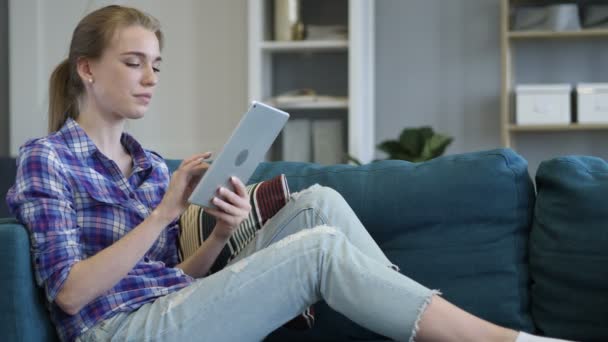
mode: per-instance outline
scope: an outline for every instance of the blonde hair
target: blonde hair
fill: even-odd
[[[78,74],[76,67],[78,59],[84,57],[90,59],[96,59],[100,57],[118,29],[136,25],[147,29],[155,33],[161,49],[163,45],[163,35],[160,28],[160,22],[152,16],[134,8],[115,5],[110,5],[91,12],[80,21],[74,31],[71,40],[68,58],[61,62],[54,70],[51,75],[49,85],[49,107],[48,111],[49,121],[48,129],[50,133],[54,132],[60,129],[69,117],[76,119],[79,113],[78,100],[84,90],[84,85]]]

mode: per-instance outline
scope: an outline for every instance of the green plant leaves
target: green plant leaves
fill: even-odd
[[[389,155],[396,155],[409,153],[402,146],[398,141],[385,141],[378,145],[379,149]]]
[[[443,154],[448,145],[452,142],[453,139],[444,135],[436,134],[431,137],[426,142],[423,150],[421,156],[425,160],[429,160],[437,157]]]
[[[398,149],[403,151],[412,156],[418,155],[421,153],[424,142],[420,130],[416,128],[407,128],[402,131],[399,138],[399,141],[392,141],[399,147]]]
[[[377,145],[377,148],[388,155],[388,159],[406,160],[412,162],[421,162],[436,158],[442,155],[454,139],[449,136],[435,133],[431,127],[426,126],[415,128],[404,128],[400,135],[398,140],[386,140]],[[347,154],[346,158],[348,162],[358,165],[363,165],[360,161],[354,157]]]
[[[425,126],[417,128],[405,128],[401,133],[398,140],[387,140],[380,143],[377,148],[389,155],[389,159],[399,159],[414,162],[421,162],[435,158],[443,154],[445,150],[453,140],[453,138],[445,135],[435,133],[431,127]]]

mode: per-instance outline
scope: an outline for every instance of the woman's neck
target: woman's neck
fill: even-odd
[[[113,160],[117,161],[123,158],[127,152],[121,143],[121,137],[124,130],[125,119],[108,118],[108,116],[106,116],[91,112],[81,112],[76,120],[96,146],[104,155]]]

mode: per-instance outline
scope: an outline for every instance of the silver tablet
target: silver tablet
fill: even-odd
[[[229,178],[233,176],[238,177],[245,185],[261,161],[263,161],[266,153],[288,120],[290,114],[262,103],[254,101],[235,129],[224,147],[211,164],[189,198],[188,202],[209,208],[217,207],[210,202],[217,193],[217,189],[222,186],[235,191]]]

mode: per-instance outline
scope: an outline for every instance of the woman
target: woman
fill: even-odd
[[[44,288],[54,324],[62,341],[134,340],[258,341],[315,302],[322,299],[357,323],[396,340],[447,341],[548,341],[491,324],[458,309],[428,289],[397,272],[366,231],[341,196],[331,189],[315,186],[295,196],[267,225],[251,244],[227,268],[208,277],[204,277],[233,231],[251,211],[242,181],[232,179],[235,190],[219,189],[214,201],[218,209],[208,211],[218,220],[213,232],[192,257],[178,264],[176,241],[178,232],[177,219],[187,206],[186,200],[208,165],[202,161],[209,153],[197,154],[185,160],[170,178],[162,157],[144,149],[123,129],[127,119],[138,119],[144,115],[158,80],[163,37],[157,20],[133,8],[109,6],[95,11],[83,18],[74,31],[68,58],[55,69],[50,80],[49,135],[26,143],[21,149],[16,183],[6,197],[13,212],[30,231],[35,273],[38,284]]]

